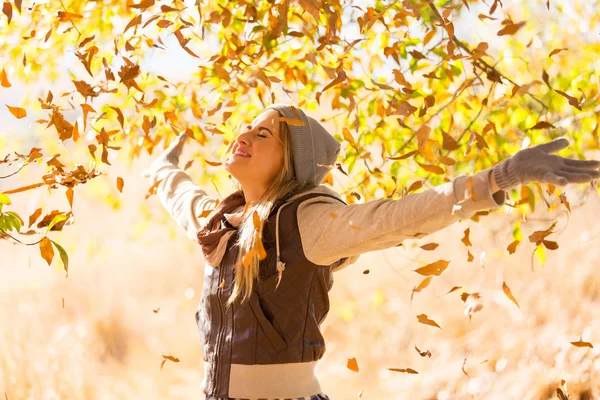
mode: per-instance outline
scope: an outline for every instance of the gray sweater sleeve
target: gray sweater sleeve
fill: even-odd
[[[422,192],[408,195],[396,200],[390,199],[373,200],[362,204],[345,205],[336,200],[325,197],[310,199],[300,204],[298,211],[298,223],[304,251],[307,258],[312,262],[319,265],[329,265],[343,258],[349,258],[333,270],[338,270],[355,262],[362,253],[398,246],[405,238],[421,238],[444,228],[461,219],[469,218],[480,210],[498,209],[505,203],[506,191],[499,191],[492,194],[489,187],[491,167],[471,176],[461,175],[446,183]],[[473,179],[474,198],[469,197],[466,191],[469,177]]]
[[[198,218],[205,210],[213,210],[216,206],[216,200],[208,196],[207,193],[192,181],[188,174],[176,165],[164,159],[164,157],[158,157],[151,164],[148,170],[150,177],[151,185],[162,179],[156,189],[156,193],[162,205],[176,222],[186,233],[189,238],[196,241],[196,234],[206,220],[206,217]]]

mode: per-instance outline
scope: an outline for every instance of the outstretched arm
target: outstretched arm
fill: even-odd
[[[451,181],[420,193],[411,194],[396,200],[388,199],[373,200],[362,204],[345,205],[335,200],[324,197],[307,200],[300,205],[298,211],[298,222],[305,255],[310,261],[320,265],[329,265],[343,258],[349,258],[344,264],[339,266],[336,270],[351,264],[363,253],[398,246],[405,238],[421,238],[444,228],[461,219],[469,218],[480,210],[497,209],[505,203],[506,191],[491,191],[491,167],[471,176],[461,175]],[[469,196],[467,189],[469,179],[473,180],[473,197]]]
[[[205,211],[214,209],[216,205],[216,200],[208,196],[206,192],[192,181],[188,174],[178,167],[179,158],[186,136],[183,134],[178,137],[176,141],[152,162],[146,172],[150,179],[152,185],[161,180],[156,189],[156,193],[162,205],[176,222],[186,233],[189,238],[195,241],[197,231],[207,219],[198,217]]]

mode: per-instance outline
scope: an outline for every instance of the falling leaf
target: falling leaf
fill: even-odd
[[[567,199],[566,195],[564,192],[560,194],[559,197],[561,201],[565,206],[568,210],[570,213],[571,211],[570,204]]]
[[[437,174],[441,174],[439,175],[445,174],[445,173],[444,169],[438,166],[434,165],[430,165],[424,164],[417,162],[418,165],[427,171]]]
[[[220,166],[221,164],[221,162],[216,162],[210,161],[205,159],[205,161],[208,165],[213,166]]]
[[[516,248],[520,242],[519,240],[514,240],[507,248],[509,254],[513,254],[516,250]]]
[[[155,309],[153,309],[154,314],[155,313],[158,313],[160,309],[160,307],[159,307]]]
[[[290,125],[295,126],[302,126],[306,124],[307,123],[299,119],[293,119],[282,117],[280,117],[280,121],[283,122],[285,122]]]
[[[431,358],[432,355],[430,351],[429,350],[423,351],[425,352],[421,351],[415,344],[415,348],[417,352],[418,352],[421,357],[427,357]]]
[[[502,287],[505,294],[520,310],[520,307],[517,301],[513,295],[512,294],[510,289],[506,284],[504,281]]]
[[[462,288],[462,286],[454,286],[454,287],[449,290],[449,291],[444,294],[445,295],[446,295],[453,292],[458,290]]]
[[[438,276],[448,267],[449,261],[439,260],[435,262],[422,267],[415,270],[414,271],[422,275],[426,276],[433,275]]]
[[[4,68],[0,71],[0,85],[3,87],[8,88],[12,86],[8,79],[7,75]]]
[[[441,329],[442,329],[436,322],[428,318],[429,317],[425,314],[421,314],[417,316],[418,320],[418,322],[424,324],[440,328]]]
[[[560,49],[555,49],[551,51],[548,57],[551,57],[556,54],[562,51],[567,50],[569,49],[567,48],[558,48]]]
[[[12,19],[12,6],[9,1],[5,1],[3,4],[3,8],[2,9],[3,13],[7,16],[8,20],[8,24],[10,24]]]
[[[117,177],[117,187],[118,191],[122,193],[123,188],[124,184],[124,181],[122,177]]]
[[[40,241],[39,246],[42,258],[50,265],[54,256],[54,251],[52,247],[52,242],[46,237],[45,237]]]
[[[217,288],[219,289],[224,287],[225,285],[225,281],[223,278],[222,280],[218,286]]]
[[[520,28],[526,24],[526,20],[518,23],[509,23],[505,25],[506,26],[499,31],[498,31],[497,35],[499,36],[508,35],[512,35],[516,33]]]
[[[461,240],[465,246],[472,246],[472,245],[469,239],[470,228],[467,228],[464,232],[464,236]]]
[[[147,199],[152,195],[156,193],[156,190],[158,186],[162,181],[162,179],[154,183],[148,190],[145,196],[145,199]]]
[[[440,245],[436,243],[429,243],[421,246],[420,246],[423,250],[430,251],[434,250]]]
[[[9,110],[17,119],[21,119],[25,117],[26,117],[27,114],[25,109],[23,108],[17,107],[13,107],[6,105],[6,106]]]
[[[162,355],[163,359],[164,358],[161,364],[161,370],[164,364],[167,360],[174,362],[179,362],[181,361],[177,358],[169,355]]]
[[[347,360],[347,368],[355,372],[359,372],[359,369],[356,358],[352,358]]]
[[[413,298],[415,292],[419,292],[423,289],[427,287],[433,278],[434,277],[430,276],[426,278],[419,284],[419,285],[413,288],[411,295],[411,302]]]
[[[573,345],[577,347],[586,347],[593,348],[593,346],[591,343],[582,341],[582,339],[580,336],[580,340],[576,342],[569,342]]]
[[[465,358],[462,365],[462,371],[468,378],[469,376],[467,372],[466,373],[465,367],[466,361],[467,359]]]
[[[389,370],[395,372],[399,372],[413,374],[418,374],[418,372],[410,368],[401,369],[397,368],[386,368]]]
[[[542,242],[545,247],[550,250],[555,250],[559,247],[557,242],[553,241],[543,240]]]
[[[530,130],[537,129],[544,129],[551,128],[555,128],[555,126],[548,122],[544,121],[541,121],[537,123],[532,127],[528,129]]]
[[[209,216],[214,210],[215,209],[208,209],[210,210],[205,210],[200,214],[196,217],[199,218],[205,218]]]
[[[122,130],[124,127],[124,118],[123,114],[119,108],[117,107],[111,107],[113,106],[109,107],[116,111],[117,115],[118,122],[120,123]]]

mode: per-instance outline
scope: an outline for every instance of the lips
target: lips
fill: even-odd
[[[248,158],[252,157],[247,153],[247,152],[243,150],[238,148],[234,153],[234,155],[235,155]]]

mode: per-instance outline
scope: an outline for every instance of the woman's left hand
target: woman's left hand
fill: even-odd
[[[494,166],[492,171],[493,179],[500,190],[507,190],[522,184],[526,184],[536,181],[543,183],[549,183],[559,186],[564,186],[570,183],[585,183],[600,178],[600,160],[582,160],[566,158],[549,154],[565,148],[569,145],[569,141],[563,137],[549,142],[518,151],[515,155]]]

